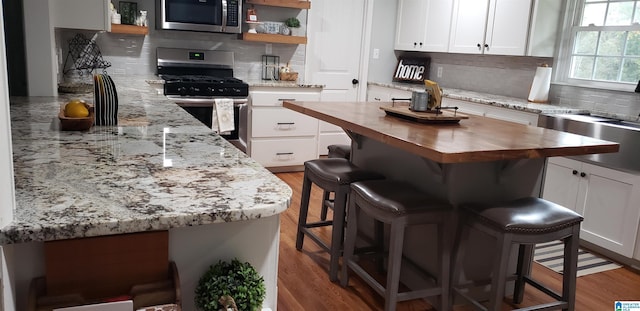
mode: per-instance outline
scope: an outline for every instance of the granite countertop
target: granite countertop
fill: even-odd
[[[119,124],[115,126],[95,126],[87,131],[59,131],[58,108],[74,96],[93,102],[93,94],[62,95],[58,97],[11,97],[10,111],[12,126],[16,205],[13,221],[0,230],[0,244],[55,240],[128,233],[255,219],[275,215],[288,208],[293,191],[284,182],[209,129],[146,83],[154,79],[149,77],[113,76],[119,96]]]
[[[588,110],[575,108],[563,107],[556,105],[536,103],[529,102],[525,99],[496,95],[464,90],[448,88],[443,88],[443,97],[462,100],[499,107],[534,113],[542,114],[575,113],[573,114],[584,113],[588,113]],[[414,85],[403,83],[386,83],[370,82],[367,84],[410,91],[424,91],[425,87],[419,83]]]

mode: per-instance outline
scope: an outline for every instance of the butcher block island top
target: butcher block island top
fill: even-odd
[[[119,100],[118,126],[95,126],[87,131],[59,131],[58,107],[74,96],[93,102],[93,94],[61,95],[57,97],[14,97],[10,102],[16,205],[13,221],[0,230],[0,244],[56,240],[138,232],[257,219],[276,215],[288,208],[292,192],[284,182],[202,124],[174,103],[146,84],[144,78],[115,76]]]
[[[484,117],[469,115],[469,119],[462,119],[459,123],[449,124],[425,124],[388,115],[379,107],[383,106],[390,107],[394,103],[366,102],[296,102],[284,101],[283,106],[290,109],[336,125],[351,133],[368,137],[439,163],[455,163],[521,159],[617,152],[619,144],[578,135]]]

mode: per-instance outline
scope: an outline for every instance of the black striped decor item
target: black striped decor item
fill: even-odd
[[[117,116],[118,112],[118,98],[115,84],[110,76],[106,74],[94,74],[94,81],[95,125],[117,125],[118,120]]]
[[[562,273],[563,263],[563,243],[560,241],[554,241],[552,242],[537,244],[534,253],[534,261],[558,273]],[[591,274],[616,269],[622,266],[610,260],[591,253],[585,249],[579,248],[578,265],[577,277]]]

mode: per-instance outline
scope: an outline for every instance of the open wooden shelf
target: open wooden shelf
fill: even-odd
[[[275,34],[253,33],[242,33],[242,40],[247,41],[261,42],[274,43],[297,44],[307,44],[307,39],[306,37]]]
[[[148,27],[138,26],[134,25],[118,24],[111,24],[111,33],[129,34],[140,35],[147,35],[149,30],[148,31]]]
[[[268,6],[272,6],[292,8],[305,9],[310,9],[311,1],[287,0],[246,0],[247,5],[248,4],[263,5]]]

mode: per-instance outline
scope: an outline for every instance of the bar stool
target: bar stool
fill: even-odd
[[[350,160],[351,149],[351,145],[338,144],[328,145],[328,158],[342,158]],[[331,192],[327,191],[324,191],[323,196],[324,199],[321,212],[321,220],[326,220],[327,216],[328,209],[333,207],[334,201],[331,197]]]
[[[302,250],[305,234],[330,254],[329,276],[331,281],[336,281],[338,277],[339,258],[342,253],[346,204],[349,191],[349,185],[353,182],[371,179],[381,179],[385,177],[377,173],[361,169],[354,165],[348,159],[338,158],[328,158],[305,161],[305,166],[296,245],[296,250]],[[335,193],[335,200],[332,205],[334,212],[333,219],[329,221],[323,220],[316,222],[307,222],[308,209],[312,183],[316,185],[325,191]],[[325,226],[332,226],[332,236],[330,246],[320,239],[311,229]],[[323,199],[323,206],[327,201]]]
[[[341,158],[350,159],[351,150],[351,146],[350,145],[342,144],[334,144],[328,146],[328,157],[331,158]]]
[[[449,220],[452,209],[450,205],[434,201],[432,197],[422,192],[411,185],[404,182],[384,180],[374,180],[352,183],[349,205],[349,211],[342,270],[341,275],[341,285],[345,288],[348,284],[348,269],[351,269],[379,294],[384,297],[386,311],[396,310],[396,302],[440,295],[440,310],[449,310],[450,253],[449,236]],[[408,226],[431,224],[437,225],[438,244],[436,252],[439,272],[435,278],[435,286],[431,288],[403,292],[399,294],[399,288],[405,230]],[[390,225],[390,235],[386,282],[386,286],[382,285],[360,265],[354,258],[355,245],[358,231],[358,219],[361,211],[374,219]]]
[[[517,266],[515,276],[515,286],[513,300],[514,304],[521,304],[523,297],[525,284],[530,284],[556,300],[555,302],[538,305],[516,310],[551,310],[555,309],[574,310],[580,222],[584,219],[580,215],[569,209],[545,200],[537,198],[523,198],[503,203],[487,205],[470,204],[461,206],[463,222],[459,228],[454,249],[456,263],[454,267],[453,290],[478,308],[484,310],[501,310],[501,306],[504,296],[508,262],[512,244],[518,244],[519,248]],[[467,241],[471,227],[496,238],[497,242],[496,258],[494,260],[491,281],[491,289],[488,309],[483,306],[477,301],[463,292],[464,286],[457,285],[464,248],[457,246],[463,241]],[[530,277],[533,248],[536,243],[550,242],[556,240],[562,240],[564,244],[563,283],[561,296]]]

